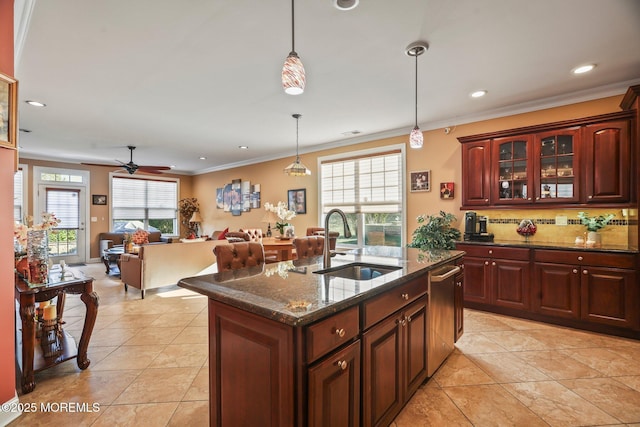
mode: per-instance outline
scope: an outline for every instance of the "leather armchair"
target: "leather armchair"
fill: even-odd
[[[249,241],[256,242],[261,242],[261,241],[263,237],[263,233],[262,229],[257,229],[253,228],[251,229],[241,229],[238,231],[248,234],[249,238]]]
[[[314,236],[312,235],[325,236],[325,229],[322,227],[309,227],[306,231],[306,236]],[[337,240],[340,234],[339,232],[331,231],[329,233],[329,240],[330,238],[329,244],[330,250],[335,250],[336,246]]]
[[[322,255],[324,252],[324,246],[325,238],[322,236],[312,235],[314,236],[297,237],[294,239],[293,244],[296,250],[297,255],[298,259],[307,258]]]
[[[218,270],[220,272],[261,265],[265,263],[264,249],[261,243],[255,242],[240,242],[227,245],[221,245],[214,248]]]

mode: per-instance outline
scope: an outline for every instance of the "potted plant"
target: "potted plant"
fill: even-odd
[[[610,213],[610,214],[589,217],[587,212],[579,212],[578,217],[581,221],[582,224],[586,226],[588,231],[586,245],[592,247],[601,245],[601,239],[598,230],[604,228],[615,215]]]
[[[440,211],[439,215],[431,215],[427,216],[423,215],[418,216],[417,220],[420,225],[413,233],[412,242],[406,245],[411,248],[418,248],[424,250],[451,249],[455,249],[455,242],[460,239],[461,234],[459,230],[450,225],[457,220],[453,214]]]

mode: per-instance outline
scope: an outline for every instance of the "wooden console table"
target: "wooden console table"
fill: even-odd
[[[285,240],[280,240],[276,238],[272,237],[262,238],[262,242],[265,252],[270,251],[275,251],[277,254],[277,261],[287,261],[293,259],[293,251],[294,247],[293,243],[293,239]]]
[[[83,370],[89,366],[90,362],[87,356],[88,345],[97,315],[99,300],[98,296],[93,290],[93,278],[86,277],[79,270],[67,268],[67,274],[63,281],[59,270],[53,270],[50,274],[50,283],[43,285],[30,285],[16,274],[15,279],[15,297],[19,304],[19,312],[21,327],[16,331],[17,337],[16,355],[21,371],[21,385],[23,393],[29,393],[35,389],[34,373],[76,357],[78,367]],[[35,303],[47,301],[57,296],[57,311],[58,323],[61,324],[64,310],[65,297],[67,293],[74,294],[79,294],[86,307],[86,313],[81,337],[77,348],[73,337],[61,329],[61,351],[56,355],[45,358],[36,336],[36,314]]]

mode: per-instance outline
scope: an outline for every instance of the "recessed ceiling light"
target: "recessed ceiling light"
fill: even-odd
[[[239,145],[238,148],[244,150],[248,149],[250,147],[243,145]]]
[[[485,96],[488,92],[485,90],[479,90],[471,93],[470,96],[473,98],[479,98]]]
[[[579,66],[573,69],[572,72],[574,74],[581,74],[586,73],[594,69],[595,68],[595,64],[587,64],[585,65]]]
[[[206,160],[206,157],[202,156],[198,158],[201,160]]]
[[[358,130],[354,130],[350,131],[342,132],[342,135],[347,136],[357,135],[363,132],[360,131]]]
[[[44,107],[47,105],[43,103],[38,101],[30,100],[26,100],[25,102],[30,105],[38,107]]]
[[[357,7],[359,3],[359,0],[333,0],[334,7],[338,9],[339,10],[346,11],[351,10]]]
[[[169,167],[172,169],[173,169],[177,166],[175,165],[170,165]]]

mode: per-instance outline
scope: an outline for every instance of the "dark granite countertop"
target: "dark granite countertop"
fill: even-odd
[[[589,248],[582,246],[576,246],[572,244],[568,244],[548,242],[538,242],[532,241],[526,242],[522,240],[496,240],[493,242],[467,241],[460,241],[459,244],[482,245],[514,247],[538,249],[553,249],[564,250],[587,251],[599,252],[616,253],[638,254],[639,252],[637,248],[631,248],[626,245],[619,245],[603,244],[602,247],[594,248]]]
[[[355,262],[359,262],[402,267],[397,270],[369,280],[355,280],[316,274],[315,271],[323,269],[322,257],[268,264],[262,266],[199,276],[181,279],[178,285],[207,296],[210,298],[255,314],[293,326],[302,326],[318,320],[422,275],[439,266],[450,263],[464,254],[460,251],[442,251],[427,253],[416,249],[401,248],[375,247],[350,251],[343,255],[332,257],[331,268]]]

